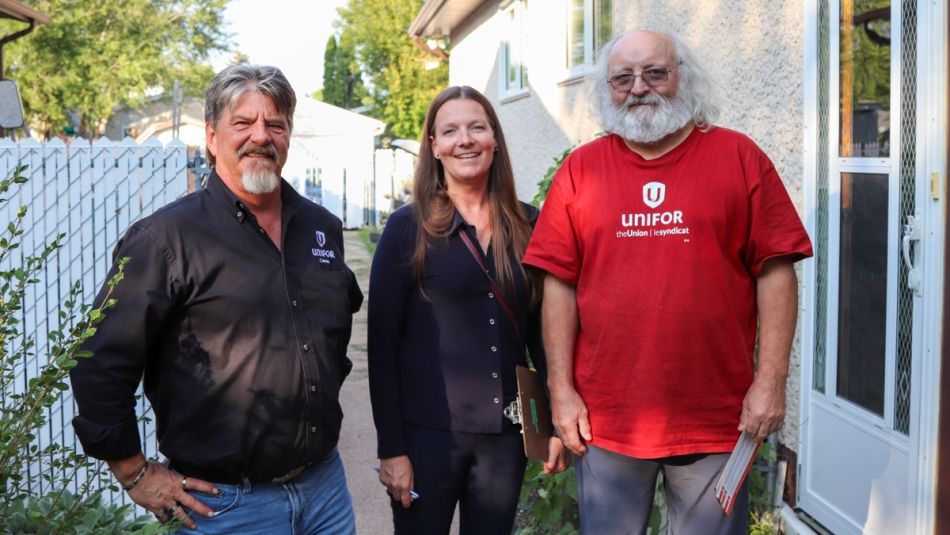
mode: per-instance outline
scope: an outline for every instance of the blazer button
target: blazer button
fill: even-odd
[[[498,374],[497,372],[493,372],[492,371],[491,376],[493,379],[497,379],[498,378]]]
[[[488,294],[488,298],[490,299],[494,299],[494,295],[493,292],[489,292]]]
[[[490,319],[489,322],[490,325],[494,325],[495,324],[495,320],[494,319]]]
[[[493,352],[497,352],[497,347],[495,346],[491,346],[491,351]]]
[[[304,352],[308,352],[310,348],[309,344],[304,343],[303,348]]]
[[[500,403],[500,399],[498,397],[494,397],[493,399],[493,403],[498,404]]]

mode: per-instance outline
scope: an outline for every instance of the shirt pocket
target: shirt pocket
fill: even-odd
[[[305,271],[301,292],[305,303],[309,307],[320,316],[322,326],[331,328],[349,325],[351,311],[350,292],[353,276],[349,270],[324,269],[318,266],[312,266]]]

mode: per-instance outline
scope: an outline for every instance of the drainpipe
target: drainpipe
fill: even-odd
[[[4,63],[3,46],[8,43],[27,35],[31,33],[35,29],[36,23],[35,19],[30,19],[28,27],[14,33],[3,36],[0,40],[0,80],[4,79]]]

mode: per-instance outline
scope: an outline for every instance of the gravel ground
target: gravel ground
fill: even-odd
[[[355,231],[346,231],[345,236],[345,257],[347,265],[353,270],[364,293],[364,304],[353,319],[353,332],[347,354],[354,364],[353,370],[343,385],[340,396],[344,415],[339,448],[344,464],[356,515],[357,534],[362,535],[377,535],[392,532],[391,515],[387,497],[374,469],[378,464],[376,453],[376,433],[373,425],[369,394],[366,345],[367,337],[367,302],[371,256]]]
[[[360,311],[353,317],[353,331],[347,354],[354,364],[353,370],[342,387],[340,396],[344,417],[339,445],[355,510],[357,535],[381,535],[393,532],[389,499],[378,480],[374,467],[379,466],[376,454],[376,434],[373,422],[369,394],[367,359],[367,322],[369,275],[372,258],[356,231],[346,231],[344,235],[346,264],[354,271],[364,294],[364,302]],[[458,517],[457,510],[450,533],[458,533]]]

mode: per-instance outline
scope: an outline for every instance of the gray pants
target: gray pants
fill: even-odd
[[[728,458],[728,454],[690,455],[648,460],[633,458],[590,446],[586,455],[574,458],[577,476],[577,490],[580,518],[580,534],[585,535],[610,535],[645,534],[650,517],[658,472],[663,468],[668,499],[670,535],[746,535],[748,527],[748,481],[743,485],[730,515],[725,515],[713,491],[721,470]]]

